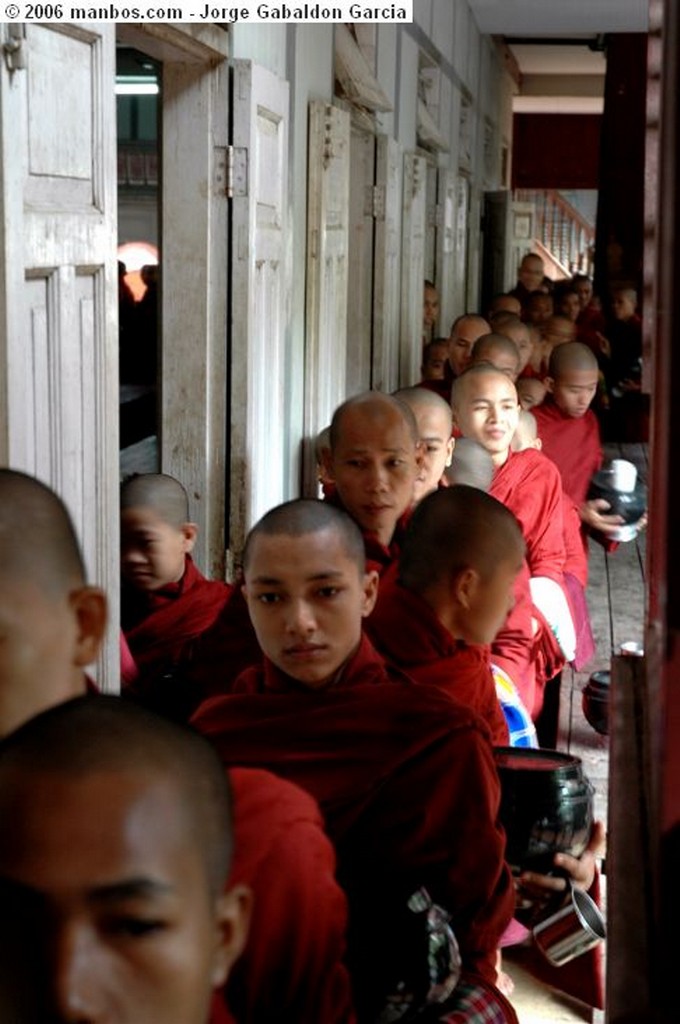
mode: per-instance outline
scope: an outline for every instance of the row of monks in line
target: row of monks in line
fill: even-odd
[[[493,671],[503,677],[530,733],[546,680],[579,653],[585,558],[579,508],[568,490],[568,468],[534,448],[512,449],[521,411],[512,378],[485,358],[455,379],[451,405],[424,389],[354,396],[335,412],[323,456],[326,499],[292,501],[270,511],[248,535],[239,586],[204,579],[190,557],[196,536],[183,486],[164,474],[132,477],[121,488],[124,695],[131,701],[101,697],[83,670],[95,657],[106,626],[106,595],[87,583],[68,514],[49,488],[13,470],[0,471],[1,610],[3,631],[0,796],[13,827],[0,837],[0,877],[6,890],[0,1006],[2,1020],[228,1022],[516,1021],[499,972],[498,950],[525,934],[514,918],[516,895],[498,815],[500,791],[492,747],[509,743],[508,718],[498,700]],[[553,352],[542,436],[546,452],[552,420],[559,439],[589,422],[588,405],[571,412],[563,396],[594,394],[591,353],[567,344]],[[598,828],[584,857],[555,859],[577,886],[596,888],[595,854],[602,835]],[[601,1003],[601,978],[582,964],[572,980],[592,1005]],[[566,888],[563,878],[522,875],[523,892],[548,893]]]

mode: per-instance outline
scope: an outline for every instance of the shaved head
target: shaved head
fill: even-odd
[[[185,818],[186,835],[197,845],[204,860],[212,894],[217,897],[226,882],[232,855],[231,803],[226,773],[212,747],[197,734],[157,716],[136,705],[112,696],[87,696],[63,703],[36,716],[5,739],[0,747],[0,805],[3,815],[9,813],[17,783],[34,775],[81,777],[93,774],[136,775],[141,779],[162,776],[170,780],[178,793],[178,813]]]
[[[522,451],[531,447],[536,447],[538,436],[537,422],[535,416],[529,411],[522,409],[519,414],[518,425],[514,434],[511,447],[513,451]]]
[[[153,509],[164,522],[178,529],[189,521],[189,506],[187,493],[181,483],[171,476],[164,474],[139,474],[131,477],[122,484],[120,498],[121,510],[143,507]]]
[[[476,363],[466,369],[464,373],[454,380],[452,388],[452,406],[455,411],[464,400],[470,385],[474,382],[484,378],[493,379],[499,379],[508,382],[509,379],[506,374],[496,368],[488,363]]]
[[[494,467],[492,457],[481,444],[473,439],[463,437],[457,439],[453,454],[451,465],[445,472],[446,478],[452,486],[463,485],[471,487],[487,492],[490,488],[494,472]]]
[[[85,569],[78,542],[70,516],[63,502],[50,488],[33,477],[18,471],[4,468],[0,470],[0,564],[3,574],[32,579],[41,587],[53,594],[62,593],[85,583]]]
[[[505,372],[517,374],[520,362],[520,354],[516,344],[511,338],[502,333],[489,333],[478,338],[473,347],[471,355],[471,366],[480,363],[488,363]]]
[[[439,395],[425,388],[415,386],[402,389],[394,393],[394,397],[407,406],[413,411],[417,420],[418,411],[425,409],[439,413],[449,421],[449,431],[452,424],[452,411],[450,405]]]
[[[524,551],[524,542],[519,524],[510,511],[495,499],[473,487],[461,485],[435,492],[423,500],[413,513],[405,538],[399,564],[399,577],[404,586],[418,593],[426,592],[433,584],[453,577],[465,569],[474,568],[485,580],[494,573],[500,562],[521,559]]]
[[[392,419],[396,415],[402,419],[415,445],[418,443],[418,430],[415,418],[410,408],[395,397],[378,392],[366,392],[348,399],[335,410],[330,427],[330,443],[331,451],[335,452],[341,438],[344,422],[348,414],[356,412],[362,416],[378,422],[382,420]]]
[[[573,371],[598,371],[597,359],[589,347],[579,342],[569,342],[554,348],[550,354],[549,365],[549,376],[558,381],[566,373]]]
[[[247,537],[243,557],[244,571],[247,569],[257,538],[261,536],[284,536],[295,537],[327,531],[333,531],[341,541],[342,548],[349,558],[356,563],[359,573],[365,572],[365,551],[363,538],[355,522],[343,511],[325,502],[311,499],[296,499],[280,505],[266,513],[251,530]]]

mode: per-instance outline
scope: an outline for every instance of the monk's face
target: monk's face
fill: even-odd
[[[21,915],[22,899],[30,909],[34,926],[31,968],[37,974],[35,990],[47,1004],[36,1019],[83,1024],[206,1024],[214,987],[222,984],[245,936],[244,911],[234,907],[231,895],[215,897],[209,885],[206,862],[192,820],[172,783],[148,770],[128,773],[99,770],[73,775],[6,768],[7,776],[0,781],[0,808],[4,820],[13,824],[0,835],[0,872],[4,885],[17,892],[11,903]]]
[[[542,381],[537,378],[524,378],[517,381],[516,385],[521,408],[528,411],[543,401],[546,393],[546,386]]]
[[[459,376],[469,364],[472,348],[479,337],[490,332],[490,325],[481,317],[471,316],[460,321],[453,330],[449,339],[449,361],[452,372],[455,376]]]
[[[190,523],[180,529],[166,522],[150,507],[141,506],[124,509],[121,514],[121,562],[122,576],[126,583],[138,590],[152,592],[180,580],[185,570],[185,555],[192,550],[195,538],[195,530]]]
[[[462,614],[462,627],[463,639],[469,644],[490,644],[496,636],[514,603],[513,590],[514,583],[523,563],[523,553],[518,549],[513,556],[499,563],[488,578],[478,577],[475,586],[471,588],[466,607]]]
[[[548,385],[552,392],[555,403],[566,416],[573,418],[578,418],[584,415],[588,409],[596,393],[598,382],[598,369],[580,370],[572,369],[561,373],[558,379],[552,380],[548,377]]]
[[[420,455],[407,423],[398,410],[386,405],[370,408],[358,406],[348,408],[342,417],[338,442],[330,458],[330,471],[341,500],[347,511],[363,531],[375,534],[381,543],[388,545],[391,540],[398,520],[412,504],[415,481],[419,471]]]
[[[332,685],[340,670],[359,645],[363,618],[372,610],[377,593],[377,574],[373,572],[364,574],[346,551],[340,534],[331,528],[296,537],[285,535],[260,535],[255,539],[245,573],[244,591],[258,641],[265,654],[280,670],[309,689],[322,689]]]
[[[414,487],[414,503],[418,502],[428,494],[436,490],[444,474],[445,467],[450,464],[455,440],[451,436],[451,414],[435,406],[417,405],[412,408],[417,421],[422,457],[420,471]]]
[[[510,312],[518,316],[521,315],[521,303],[516,297],[508,294],[498,296],[493,300],[491,310],[492,315],[497,312],[504,311]]]
[[[543,261],[537,256],[526,256],[522,260],[518,274],[518,279],[530,293],[539,289],[543,283],[544,271]]]
[[[448,342],[442,342],[440,343],[434,343],[429,347],[427,356],[422,367],[423,380],[443,379],[445,374],[445,366],[448,354]]]
[[[585,309],[593,298],[593,287],[592,282],[588,279],[580,279],[574,286],[576,292],[578,296],[581,309]]]
[[[560,303],[559,312],[573,322],[576,321],[581,310],[581,304],[577,292],[567,292],[563,297]]]
[[[561,317],[551,317],[545,324],[543,330],[543,337],[546,343],[553,348],[560,345],[574,341],[576,334],[576,327],[574,322],[566,318]]]
[[[532,353],[533,346],[531,336],[529,329],[525,324],[520,325],[512,325],[506,329],[501,329],[500,333],[504,334],[514,342],[518,350],[520,356],[517,374],[521,373],[528,363]]]
[[[552,296],[547,294],[543,295],[535,295],[530,299],[528,307],[527,316],[528,321],[535,325],[539,325],[547,321],[553,314],[553,301]]]
[[[82,630],[90,628],[79,620],[78,602],[85,589],[52,593],[32,578],[23,578],[0,572],[0,735],[5,735],[39,712],[85,692],[83,668],[95,656],[101,634],[84,650]]]
[[[431,334],[439,315],[439,301],[437,289],[425,285],[424,292],[423,327],[426,334]]]
[[[507,376],[497,373],[476,374],[466,377],[464,386],[461,390],[455,412],[458,425],[463,435],[479,442],[491,455],[495,466],[502,465],[506,459],[513,435],[517,427],[519,412],[518,398],[514,383]]]

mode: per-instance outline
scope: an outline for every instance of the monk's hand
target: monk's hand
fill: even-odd
[[[608,339],[604,335],[599,332],[595,332],[600,352],[607,358],[611,358],[611,345]]]
[[[604,498],[586,500],[579,508],[579,514],[582,521],[593,530],[598,530],[604,534],[608,534],[613,532],[624,523],[623,517],[616,515],[607,515],[606,512],[611,506]]]
[[[535,872],[523,872],[518,879],[522,891],[537,901],[544,900],[553,894],[566,891],[568,884],[580,890],[589,891],[595,878],[596,860],[604,856],[606,844],[604,824],[600,821],[595,821],[588,844],[580,858],[561,853],[555,854],[554,863],[560,873],[556,875],[546,875]]]

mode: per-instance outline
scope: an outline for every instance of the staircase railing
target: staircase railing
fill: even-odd
[[[535,236],[555,259],[572,274],[579,272],[592,276],[594,265],[595,228],[556,190],[518,190],[513,194],[516,201],[533,203],[536,211],[536,225]]]

